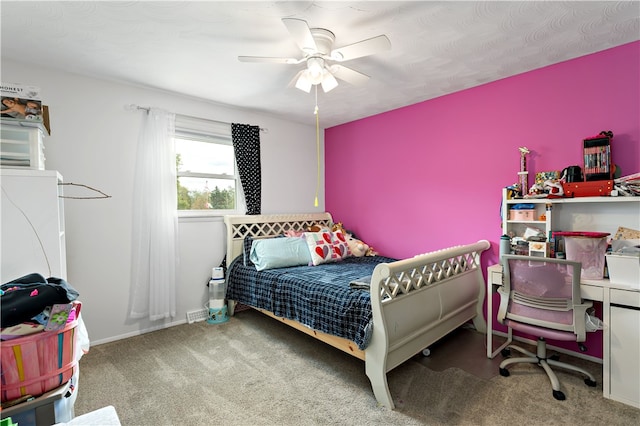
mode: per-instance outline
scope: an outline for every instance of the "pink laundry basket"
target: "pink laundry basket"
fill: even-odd
[[[27,395],[36,397],[46,392],[59,387],[71,379],[77,367],[76,352],[76,330],[81,303],[74,301],[75,318],[66,324],[64,328],[56,331],[42,332],[15,339],[0,342],[0,354],[1,402],[9,401]]]

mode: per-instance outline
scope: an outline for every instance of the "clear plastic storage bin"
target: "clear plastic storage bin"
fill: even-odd
[[[564,237],[566,259],[581,262],[582,266],[581,271],[581,278],[586,279],[599,280],[603,279],[605,260],[605,255],[607,247],[607,237],[610,233],[590,232],[558,232],[553,235]]]

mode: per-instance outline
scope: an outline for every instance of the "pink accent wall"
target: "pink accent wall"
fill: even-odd
[[[325,130],[325,207],[333,216],[382,254],[399,258],[486,238],[493,247],[483,255],[483,267],[497,262],[499,237],[502,233],[500,213],[501,189],[517,182],[520,163],[518,147],[525,146],[533,152],[527,157],[530,177],[538,171],[560,170],[569,165],[582,165],[581,140],[605,130],[613,131],[612,156],[624,175],[640,172],[640,45],[639,41],[504,79]]]

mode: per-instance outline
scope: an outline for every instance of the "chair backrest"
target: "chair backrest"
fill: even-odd
[[[592,304],[583,304],[580,292],[581,263],[563,259],[510,255],[503,255],[501,260],[503,269],[503,286],[499,291],[501,298],[498,314],[498,319],[502,324],[505,319],[551,329],[565,331],[571,331],[576,334],[578,343],[586,339],[586,323],[585,319],[586,309]]]

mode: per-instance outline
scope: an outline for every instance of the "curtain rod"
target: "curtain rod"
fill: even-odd
[[[232,124],[227,122],[217,120],[207,119],[199,117],[187,115],[183,114],[175,113],[175,115],[187,118],[197,119],[202,120],[209,121],[221,124]],[[136,104],[129,104],[124,106],[126,110],[143,110],[147,112],[152,108],[149,107],[140,106]],[[259,129],[261,132],[268,133],[268,129],[260,127]]]

